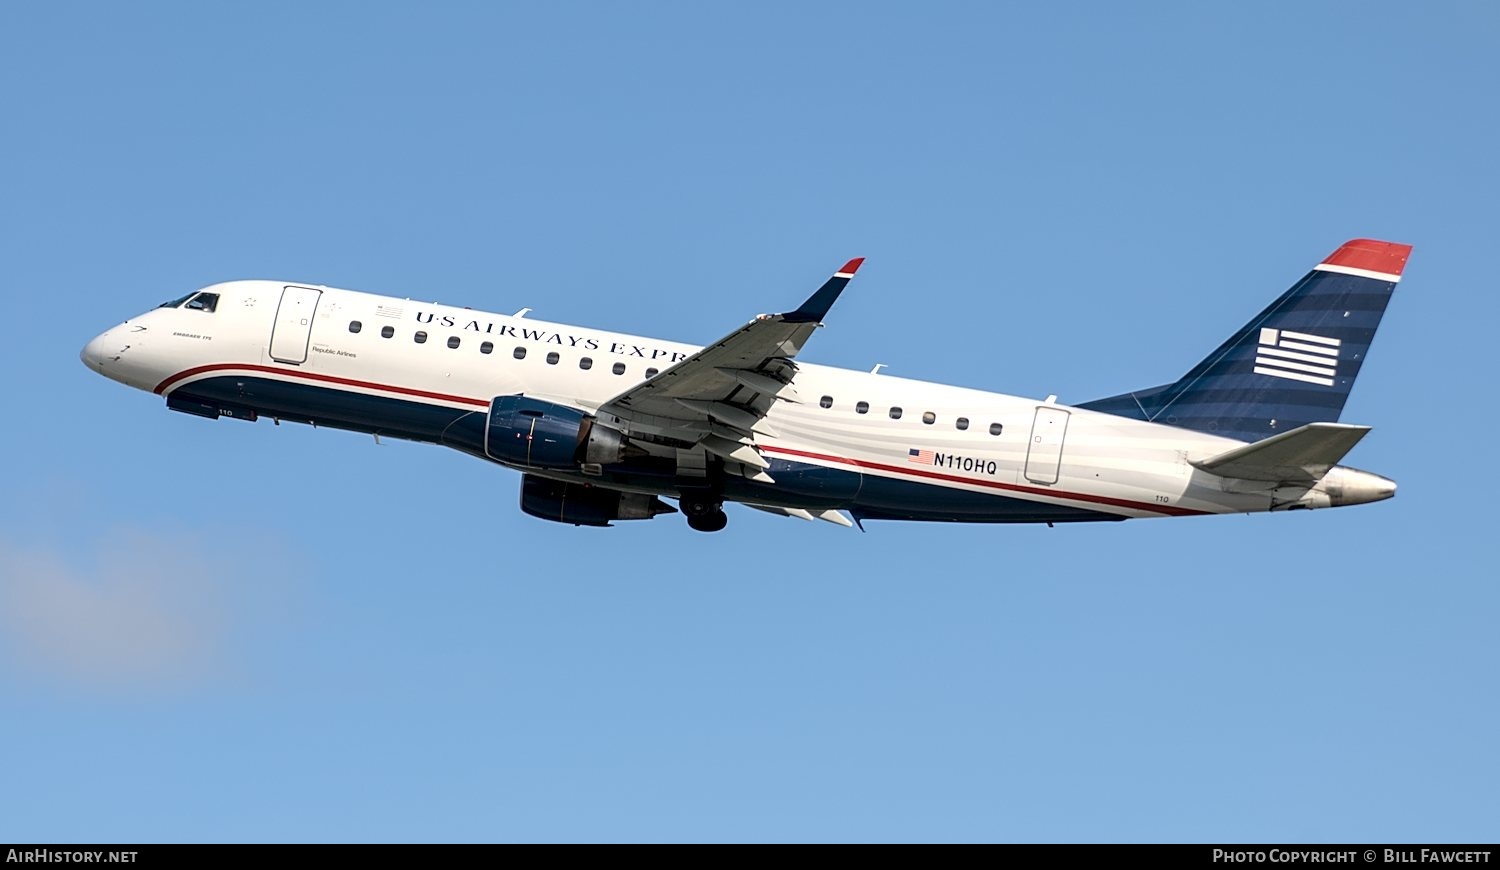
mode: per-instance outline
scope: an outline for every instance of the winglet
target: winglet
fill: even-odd
[[[795,311],[782,315],[783,321],[792,323],[821,322],[850,280],[864,262],[864,257],[852,259],[830,278],[806,301]]]
[[[840,269],[835,273],[836,277],[852,278],[863,263],[865,258],[859,257],[850,260]]]

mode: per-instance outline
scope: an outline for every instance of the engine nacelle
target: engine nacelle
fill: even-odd
[[[629,520],[650,519],[662,513],[673,513],[677,510],[654,496],[550,480],[528,474],[523,476],[520,503],[522,511],[532,516],[551,521],[590,526],[608,526],[612,520]]]
[[[597,424],[596,418],[575,408],[524,396],[514,395],[494,398],[489,409],[485,436],[485,452],[490,458],[515,465],[540,468],[569,469],[586,463],[603,465],[618,462],[626,455],[626,440],[622,433]]]

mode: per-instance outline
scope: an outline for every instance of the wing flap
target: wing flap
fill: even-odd
[[[745,503],[748,507],[774,515],[796,518],[811,522],[815,521],[815,516],[806,510],[795,508],[791,508]]]
[[[1313,484],[1322,478],[1369,432],[1371,427],[1337,423],[1314,422],[1272,437],[1236,448],[1206,459],[1188,461],[1195,467],[1221,477],[1288,484]]]
[[[770,468],[768,462],[762,457],[757,449],[750,445],[732,441],[710,434],[698,442],[699,446],[713,454],[763,470]]]
[[[719,371],[735,379],[745,386],[757,392],[764,393],[789,402],[798,403],[802,401],[798,393],[791,385],[759,372],[742,369],[733,369],[719,366]]]
[[[779,515],[801,519],[808,521],[820,520],[847,528],[855,528],[855,523],[843,514],[835,510],[811,511],[805,509],[745,503],[748,507],[775,515]]]

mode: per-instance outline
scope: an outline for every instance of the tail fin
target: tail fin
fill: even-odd
[[[1411,245],[1360,239],[1345,243],[1177,382],[1084,403],[1082,408],[1255,442],[1314,422],[1337,422],[1411,251]]]

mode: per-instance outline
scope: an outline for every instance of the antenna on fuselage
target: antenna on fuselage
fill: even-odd
[[[870,374],[878,374],[882,368],[886,368],[886,364],[882,363],[878,363],[870,370]]]
[[[524,307],[518,311],[514,314],[512,316],[517,319],[522,318],[528,313],[533,310],[531,307]]]

